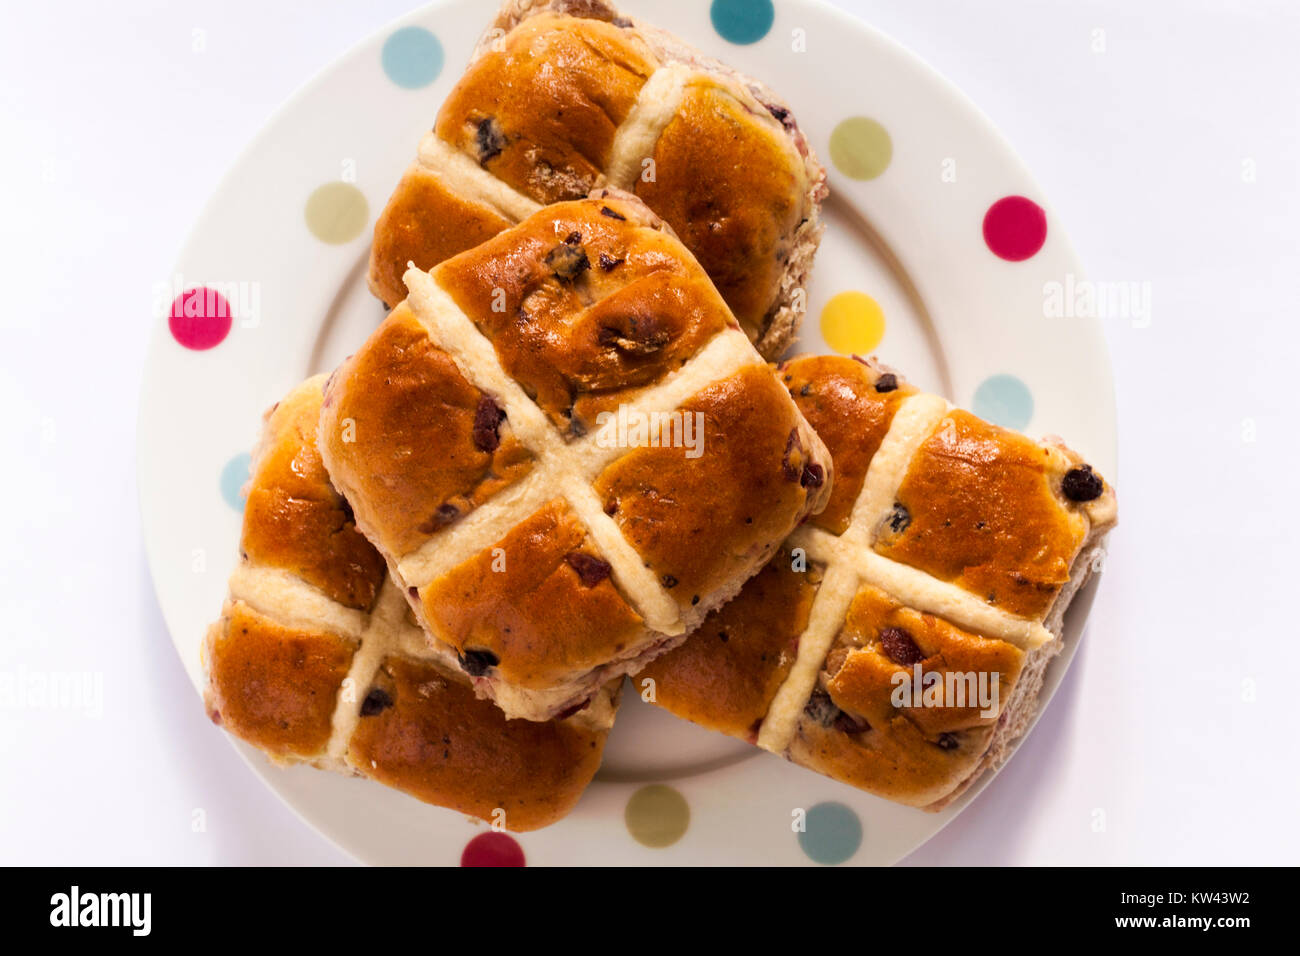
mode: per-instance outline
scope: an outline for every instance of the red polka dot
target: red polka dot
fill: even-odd
[[[193,350],[208,350],[221,343],[228,335],[232,326],[232,313],[227,299],[214,289],[200,287],[186,290],[172,302],[169,323],[170,331],[179,344]]]
[[[461,867],[521,867],[526,865],[523,849],[513,838],[501,832],[488,832],[476,836],[466,845],[461,858]]]
[[[1047,231],[1047,222],[1044,210],[1034,202],[1022,196],[1008,196],[999,200],[990,207],[983,220],[983,235],[988,248],[996,255],[1005,260],[1022,261],[1031,257],[1039,251],[1045,242]]]

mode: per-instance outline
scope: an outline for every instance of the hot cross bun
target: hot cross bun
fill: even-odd
[[[431,653],[401,590],[388,579],[383,560],[356,528],[347,503],[330,484],[315,444],[325,378],[320,375],[296,388],[268,414],[248,485],[239,561],[219,620],[209,630],[202,653],[207,676],[206,706],[213,721],[282,764],[302,763],[371,778],[421,799],[521,831],[551,824],[571,810],[597,769],[617,704],[617,683],[600,690],[587,707],[567,719],[544,722],[509,720],[493,704],[476,696],[466,676]]]
[[[1012,743],[1031,723],[1047,663],[1060,648],[1062,617],[1074,594],[1100,563],[1100,540],[1116,521],[1115,491],[1091,467],[1057,441],[1038,442],[985,422],[909,385],[897,374],[871,361],[822,356],[796,359],[781,366],[781,380],[833,455],[836,479],[829,506],[792,534],[769,565],[679,648],[655,660],[637,678],[661,706],[687,719],[750,741],[812,769],[898,802],[938,810],[1008,754]]]
[[[320,446],[330,477],[355,509],[357,524],[379,549],[436,647],[511,716],[542,720],[581,705],[608,680],[637,669],[676,644],[711,610],[731,598],[799,522],[822,509],[832,488],[829,455],[693,257],[639,199],[608,191],[587,199],[549,205],[508,231],[426,272],[407,270],[408,297],[330,380],[321,417]]]
[[[474,54],[468,70],[444,102],[436,122],[376,224],[368,281],[376,296],[393,306],[407,295],[402,280],[409,261],[426,270],[520,221],[545,204],[581,198],[595,188],[614,187],[633,192],[664,218],[699,261],[761,353],[774,358],[793,340],[803,309],[802,289],[821,234],[820,205],[826,194],[825,174],[787,105],[766,87],[703,55],[663,31],[625,17],[604,0],[507,0]]]

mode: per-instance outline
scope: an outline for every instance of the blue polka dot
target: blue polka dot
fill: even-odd
[[[829,865],[839,864],[851,858],[860,847],[863,836],[862,824],[854,811],[846,805],[836,802],[825,802],[813,806],[806,812],[806,829],[797,835],[802,850],[814,862]]]
[[[229,460],[222,470],[219,482],[221,493],[226,502],[235,510],[242,512],[244,507],[244,501],[241,490],[250,477],[251,456],[247,453],[241,453]]]
[[[385,41],[382,52],[382,63],[384,71],[395,84],[406,89],[417,89],[428,85],[434,81],[440,73],[444,62],[444,55],[441,43],[435,35],[424,28],[412,26],[397,30]]]
[[[713,0],[710,13],[714,28],[725,39],[735,44],[744,45],[755,43],[768,34],[774,22],[774,9],[772,0]]]
[[[1022,431],[1032,419],[1034,408],[1033,398],[1027,386],[1018,378],[1009,374],[998,374],[988,378],[978,386],[974,395],[972,409],[976,415],[997,425]]]

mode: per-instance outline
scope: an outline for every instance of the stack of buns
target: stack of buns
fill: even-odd
[[[1002,760],[1030,720],[1067,603],[1095,566],[1090,555],[1116,518],[1113,489],[1072,451],[997,428],[916,389],[876,361],[814,356],[770,366],[796,334],[801,291],[821,229],[824,174],[789,110],[770,90],[597,0],[507,1],[376,224],[369,283],[391,312],[340,368],[302,383],[268,412],[248,487],[239,561],[203,650],[211,719],[275,759],[356,774],[513,830],[533,829],[565,816],[596,772],[627,675],[668,711],[894,801],[937,809]],[[995,691],[969,700],[957,678],[980,673]],[[655,424],[637,438],[621,430],[628,422]]]

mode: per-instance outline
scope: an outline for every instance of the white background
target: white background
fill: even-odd
[[[1095,280],[1150,282],[1152,324],[1108,323],[1119,401],[1122,518],[1084,644],[1052,706],[1018,756],[969,810],[908,863],[1295,863],[1300,857],[1297,690],[1300,638],[1293,611],[1300,477],[1293,395],[1300,372],[1300,57],[1300,10],[1292,3],[837,0],[916,52],[970,95],[1023,155]],[[0,537],[0,671],[92,671],[104,674],[103,715],[0,707],[0,863],[348,863],[267,791],[205,718],[162,625],[144,558],[134,475],[135,425],[154,283],[165,277],[204,200],[247,141],[297,87],[363,37],[409,9],[411,1],[125,3],[11,4],[0,39],[0,302],[0,500],[8,510]],[[207,812],[207,832],[191,832],[193,809]],[[206,52],[192,51],[193,30],[206,30]]]

